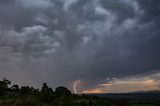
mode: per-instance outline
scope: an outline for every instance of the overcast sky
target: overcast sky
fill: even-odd
[[[62,85],[72,89],[72,85],[75,80],[82,80],[78,87],[78,92],[88,93],[97,92],[101,93],[106,92],[126,92],[142,90],[155,90],[160,89],[160,71],[159,73],[160,65],[160,0],[0,0],[0,78],[8,78],[14,83],[33,86],[40,87],[43,82],[47,82],[49,86],[54,88]]]

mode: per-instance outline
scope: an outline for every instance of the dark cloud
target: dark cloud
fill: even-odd
[[[49,83],[53,86],[64,85],[68,86],[74,80],[80,79],[90,86],[92,86],[108,77],[118,77],[129,76],[139,74],[144,74],[154,69],[159,70],[160,57],[159,55],[160,51],[159,47],[160,45],[159,41],[160,39],[159,22],[160,3],[155,0],[148,0],[144,1],[136,0],[93,0],[95,1],[87,0],[26,0],[28,1],[20,0],[0,0],[0,62],[2,66],[0,69],[0,73],[1,77],[6,77],[19,83],[34,84],[39,85],[43,80]]]

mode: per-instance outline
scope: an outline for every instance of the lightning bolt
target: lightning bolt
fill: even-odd
[[[82,81],[78,80],[76,81],[75,81],[73,85],[74,93],[77,94],[77,88],[78,84]]]

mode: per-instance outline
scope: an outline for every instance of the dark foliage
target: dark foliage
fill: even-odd
[[[46,103],[51,103],[49,102],[53,101],[54,97],[54,93],[52,89],[47,86],[47,83],[43,83],[43,84],[40,94],[40,100]]]
[[[93,95],[80,95],[72,94],[71,91],[64,87],[59,87],[55,89],[55,91],[52,90],[52,88],[48,87],[47,83],[43,83],[42,87],[40,90],[32,87],[26,86],[22,86],[20,89],[18,85],[12,85],[11,87],[7,86],[11,84],[12,83],[8,80],[4,79],[3,81],[0,81],[0,106],[142,106],[136,102],[132,103],[132,101],[124,100],[116,100],[108,99],[106,98]],[[155,104],[143,105],[144,106],[158,106],[159,104],[158,100]]]

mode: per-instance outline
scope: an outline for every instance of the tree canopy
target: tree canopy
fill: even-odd
[[[45,83],[44,82],[42,86],[40,89],[36,89],[32,87],[28,86],[23,86],[19,87],[17,84],[13,85],[11,85],[11,81],[10,81],[6,79],[2,79],[4,80],[0,81],[0,106],[115,106],[114,103],[105,98],[102,98],[90,95],[80,95],[72,94],[70,90],[65,87],[61,86],[56,88],[55,91]]]

